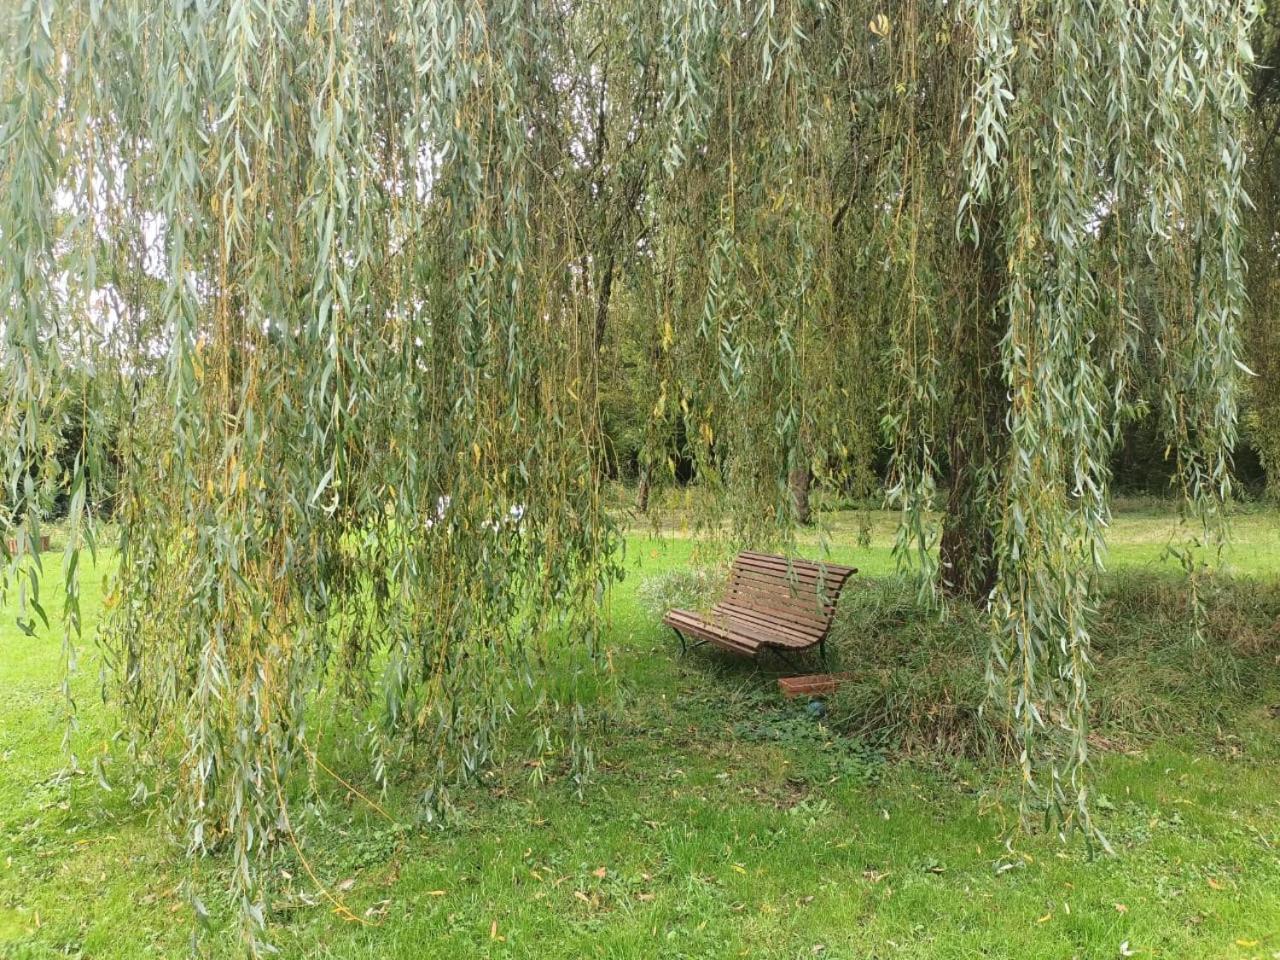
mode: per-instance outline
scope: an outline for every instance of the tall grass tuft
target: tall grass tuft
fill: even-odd
[[[723,568],[711,566],[692,566],[655,574],[645,579],[638,588],[638,600],[643,607],[656,621],[671,609],[682,609],[700,612],[709,610],[724,587],[727,575]]]
[[[1203,635],[1194,634],[1183,578],[1171,573],[1139,572],[1104,576],[1093,636],[1093,670],[1090,679],[1090,725],[1110,741],[1125,743],[1174,732],[1207,733],[1230,721],[1231,714],[1272,690],[1280,656],[1280,584],[1251,579],[1221,577],[1210,580],[1202,590],[1208,617]],[[841,668],[853,676],[828,703],[828,722],[841,731],[904,754],[943,754],[979,760],[997,760],[1013,748],[1004,708],[990,703],[985,674],[990,641],[988,617],[971,605],[953,604],[943,618],[921,606],[914,584],[904,578],[866,579],[846,586],[830,639]]]

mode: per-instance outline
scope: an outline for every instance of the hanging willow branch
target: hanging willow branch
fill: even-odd
[[[429,810],[447,809],[450,788],[502,755],[512,714],[532,719],[539,754],[569,742],[580,773],[589,763],[581,706],[599,647],[602,596],[618,572],[619,529],[604,510],[601,393],[626,357],[643,414],[645,490],[691,468],[741,541],[787,538],[810,482],[845,491],[864,485],[881,427],[892,453],[887,496],[903,512],[898,551],[926,589],[988,605],[994,622],[990,681],[1021,730],[1026,801],[1064,826],[1089,824],[1085,770],[1091,605],[1108,519],[1109,455],[1145,375],[1160,378],[1160,414],[1189,504],[1208,523],[1228,494],[1241,302],[1242,139],[1253,3],[981,0],[830,4],[819,0],[573,4],[535,0],[235,0],[209,4],[24,0],[5,21],[0,153],[0,316],[3,328],[4,525],[20,534],[3,576],[37,617],[40,567],[32,545],[57,493],[70,494],[68,657],[74,652],[76,558],[101,504],[120,526],[120,564],[102,640],[140,793],[159,793],[195,852],[230,844],[246,921],[261,922],[258,853],[287,823],[281,784],[311,763],[324,712],[347,716],[379,782],[398,764],[418,763]],[[85,438],[71,476],[54,467],[61,419],[78,404]]]

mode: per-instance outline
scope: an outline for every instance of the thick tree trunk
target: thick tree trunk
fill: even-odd
[[[988,489],[981,469],[986,459],[985,442],[976,423],[954,423],[949,442],[950,468],[949,487],[940,546],[940,585],[946,595],[979,604],[986,602],[995,584],[994,535],[988,510]]]
[[[963,293],[970,307],[955,328],[951,348],[951,369],[957,371],[947,448],[948,464],[948,492],[940,548],[940,585],[945,594],[980,604],[987,602],[995,583],[997,570],[994,560],[995,536],[992,520],[993,498],[999,494],[991,483],[1006,448],[1006,392],[1001,365],[1000,344],[1005,322],[1004,294],[1006,275],[1002,240],[994,211],[988,209],[980,224],[981,243],[966,246],[971,268]]]
[[[807,466],[802,466],[789,471],[789,483],[797,522],[803,525],[809,525],[812,521],[810,499],[811,474]]]

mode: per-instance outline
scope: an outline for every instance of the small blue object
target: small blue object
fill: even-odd
[[[822,700],[812,699],[806,704],[806,712],[812,717],[816,719],[823,717],[826,712],[825,704]]]

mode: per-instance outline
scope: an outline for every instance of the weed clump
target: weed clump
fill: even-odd
[[[852,737],[872,741],[900,753],[934,752],[973,758],[992,758],[1007,747],[1008,735],[1001,710],[987,710],[986,655],[990,645],[985,618],[975,607],[954,604],[944,618],[920,605],[915,585],[903,577],[851,582],[844,590],[829,640],[844,670],[853,675],[829,701],[828,714],[830,725]]]
[[[653,618],[659,619],[671,609],[683,609],[698,612],[705,612],[713,605],[725,582],[725,571],[718,567],[702,567],[692,566],[656,574],[644,580],[638,588],[637,595],[640,603]]]
[[[1268,678],[1280,663],[1280,584],[1245,578],[1215,577],[1201,583],[1202,629],[1197,632],[1186,580],[1173,573],[1137,572],[1104,576],[1093,632],[1093,670],[1089,678],[1090,724],[1101,735],[1120,742],[1171,733],[1210,733],[1267,689]],[[943,615],[920,604],[914,584],[902,577],[856,581],[845,588],[830,641],[843,670],[853,675],[828,702],[828,721],[834,729],[901,754],[931,753],[980,760],[997,759],[1014,749],[1003,703],[992,703],[985,672],[990,645],[989,623],[984,612],[967,604],[952,604]]]

